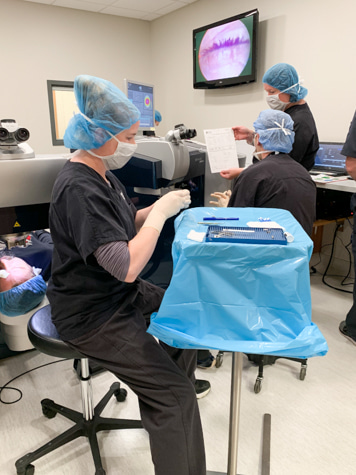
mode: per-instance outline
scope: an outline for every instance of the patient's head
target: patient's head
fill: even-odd
[[[0,258],[0,271],[6,271],[1,273],[4,277],[0,277],[0,293],[11,289],[25,282],[35,276],[33,268],[22,259],[17,257],[11,256],[4,256]]]
[[[294,141],[295,133],[293,129],[294,123],[290,115],[282,111],[269,109],[261,111],[258,117],[254,123],[254,128],[257,135],[258,133],[258,142],[263,146],[264,150],[284,153],[288,153],[292,150]]]
[[[14,316],[23,314],[28,312],[40,304],[44,297],[46,292],[46,284],[42,276],[36,274],[35,270],[21,258],[5,255],[0,258],[0,312],[8,316]]]

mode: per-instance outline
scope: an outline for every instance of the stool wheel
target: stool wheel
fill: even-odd
[[[118,402],[122,402],[126,400],[127,394],[127,390],[123,388],[119,389],[114,391],[114,395],[116,398]]]
[[[33,475],[35,471],[35,467],[31,464],[30,464],[25,467],[25,470],[23,470],[17,471],[17,475]]]
[[[106,473],[104,469],[102,468],[100,468],[95,471],[95,475],[106,475]]]
[[[46,406],[49,405],[49,406],[54,404],[54,401],[49,399],[44,399],[41,401],[42,411],[43,415],[47,418],[50,419],[54,418],[56,416],[57,412],[50,407]],[[29,474],[31,475],[30,471]],[[27,475],[27,471],[26,474]]]
[[[221,366],[223,362],[223,357],[224,353],[221,351],[220,350],[216,356],[216,368],[222,367]]]
[[[304,380],[306,376],[306,366],[308,365],[302,365],[300,372],[300,376],[299,374],[300,380]]]
[[[254,391],[257,395],[261,390],[262,384],[262,379],[258,378],[257,377],[254,387]]]

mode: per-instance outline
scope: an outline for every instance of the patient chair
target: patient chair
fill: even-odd
[[[32,462],[77,438],[83,436],[87,437],[89,442],[95,466],[95,475],[105,475],[101,459],[97,437],[96,433],[100,431],[121,429],[142,428],[141,420],[135,420],[108,418],[101,417],[102,412],[112,396],[116,397],[117,401],[121,402],[126,399],[127,391],[121,387],[119,382],[113,383],[108,391],[94,409],[91,384],[91,376],[88,359],[71,348],[61,340],[51,320],[51,310],[49,304],[36,312],[28,322],[28,336],[34,347],[43,353],[56,357],[72,359],[80,359],[80,375],[82,406],[82,413],[57,404],[53,400],[45,399],[41,401],[43,415],[48,418],[54,418],[58,413],[74,422],[73,426],[38,449],[25,455],[16,461],[17,475],[34,475],[35,468]],[[58,465],[62,464],[58,460]]]

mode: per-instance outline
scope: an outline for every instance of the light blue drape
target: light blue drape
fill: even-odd
[[[296,220],[288,211],[262,208],[195,208],[184,211],[175,220],[176,233],[172,249],[174,271],[172,279],[158,312],[152,315],[149,332],[171,346],[183,348],[205,348],[229,351],[301,358],[324,355],[328,350],[327,343],[318,328],[312,321],[309,262],[314,244]],[[227,217],[239,217],[238,221],[221,222],[216,224],[243,226],[260,218],[269,218],[284,227],[286,231],[294,236],[294,240],[286,245],[197,242],[186,238],[191,229],[203,233],[208,227],[198,223],[208,216]]]

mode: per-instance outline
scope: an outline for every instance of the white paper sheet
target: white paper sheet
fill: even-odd
[[[214,129],[204,130],[204,133],[208,157],[211,173],[218,173],[223,170],[231,168],[238,168],[239,166],[233,130],[230,128],[221,128],[219,129]]]

